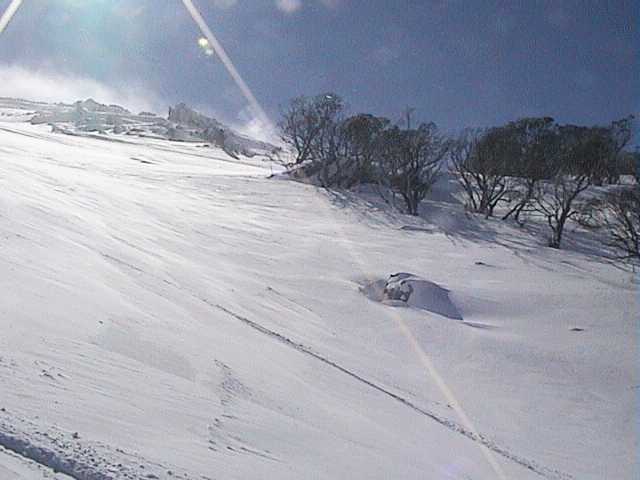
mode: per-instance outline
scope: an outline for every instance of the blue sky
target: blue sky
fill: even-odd
[[[415,107],[417,119],[435,121],[446,130],[497,124],[523,116],[550,115],[563,122],[588,123],[606,122],[640,110],[638,90],[639,66],[638,1],[575,1],[385,0],[194,0],[253,92],[270,116],[277,119],[279,107],[295,95],[333,91],[343,96],[354,111],[366,111],[398,120],[406,106]],[[23,91],[28,82],[21,74],[47,80],[48,89],[69,95],[86,93],[91,85],[111,98],[120,94],[126,102],[138,96],[158,109],[182,100],[233,123],[247,120],[246,102],[215,55],[207,56],[197,41],[201,35],[179,0],[27,0],[0,40],[0,67],[22,73],[4,78],[0,95]],[[31,88],[44,94],[46,88],[34,80]],[[2,10],[10,1],[0,0]]]

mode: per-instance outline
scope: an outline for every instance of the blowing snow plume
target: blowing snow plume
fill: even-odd
[[[211,30],[192,0],[181,0],[189,14],[200,30],[206,40],[209,55],[216,54],[238,88],[247,101],[250,108],[257,121],[260,125],[260,130],[265,130],[272,132],[275,130],[269,117],[256,97],[237,69],[235,65],[218,39]]]
[[[134,83],[128,83],[126,89],[110,86],[93,79],[85,77],[68,75],[51,71],[29,69],[18,66],[0,64],[0,82],[3,86],[2,96],[49,102],[65,102],[72,103],[80,99],[92,98],[106,104],[120,104],[137,111],[164,111],[166,106],[154,95],[149,93],[148,89]]]

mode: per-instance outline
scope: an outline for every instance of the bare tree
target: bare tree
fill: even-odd
[[[380,151],[384,137],[384,133],[389,127],[391,123],[388,119],[367,114],[359,114],[346,119],[343,123],[341,131],[344,140],[345,150],[345,155],[348,160],[344,168],[345,174],[345,186],[349,188],[357,184],[376,182],[376,169],[380,156]]]
[[[612,122],[608,129],[608,135],[609,147],[606,153],[607,155],[604,160],[604,173],[609,184],[619,183],[624,157],[623,152],[632,139],[634,119],[636,118],[632,115]]]
[[[630,176],[635,179],[636,183],[640,183],[640,148],[636,147],[635,151],[622,151],[620,155],[620,161],[618,162],[619,172],[620,175]]]
[[[615,248],[618,253],[617,258],[624,260],[640,260],[640,186],[636,185],[632,188],[628,188],[620,189],[610,192],[606,195],[604,204],[605,208],[603,217],[605,226],[607,227],[610,238],[609,244]]]
[[[285,144],[291,147],[295,155],[295,160],[290,164],[301,164],[311,156],[312,150],[312,146],[320,132],[320,125],[311,105],[311,100],[306,97],[297,97],[291,101],[287,109],[282,112],[282,119],[279,123],[279,127],[281,132],[281,138]]]
[[[531,208],[531,202],[538,189],[539,183],[549,177],[549,168],[558,153],[558,127],[552,118],[545,117],[541,118],[525,118],[508,124],[505,128],[510,139],[513,143],[514,156],[509,163],[508,168],[512,182],[510,193],[512,203],[511,208],[503,217],[503,221],[513,216],[516,223],[523,225],[522,214]]]
[[[387,187],[400,194],[404,201],[407,213],[411,215],[418,215],[419,207],[437,179],[443,161],[449,149],[450,144],[444,136],[440,134],[434,123],[423,123],[414,129],[402,129],[396,126],[385,131],[380,150],[381,156],[379,174],[380,180],[385,183]]]
[[[507,167],[509,157],[513,156],[510,150],[512,146],[509,142],[504,128],[493,128],[486,131],[474,130],[467,130],[454,141],[450,150],[451,167],[453,172],[466,193],[468,206],[472,211],[481,213],[488,217],[492,216],[497,204],[505,200],[505,196],[509,191],[509,179]]]
[[[545,216],[551,232],[549,239],[548,245],[553,248],[559,249],[561,245],[562,237],[567,220],[574,218],[581,212],[576,207],[575,200],[586,190],[591,186],[591,182],[587,175],[574,176],[566,174],[559,173],[549,182],[545,182],[537,187],[537,191],[533,202],[534,209],[538,212]]]
[[[601,142],[602,131],[598,128],[579,127],[570,125],[559,127],[559,145],[558,154],[549,167],[553,174],[549,181],[541,182],[532,200],[533,208],[545,217],[551,232],[548,245],[553,248],[560,248],[566,222],[580,214],[579,201],[582,193],[586,191],[592,184],[594,172],[601,164],[601,152],[593,146]]]
[[[286,110],[282,111],[282,119],[279,125],[282,141],[293,150],[295,157],[291,165],[299,165],[309,160],[317,161],[324,156],[335,132],[337,119],[343,110],[344,106],[341,98],[334,94],[328,93],[311,98],[302,96],[292,100]]]

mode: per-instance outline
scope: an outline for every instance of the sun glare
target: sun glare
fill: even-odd
[[[198,40],[198,44],[202,49],[206,56],[213,56],[215,52],[211,46],[210,42],[204,37],[200,37]]]

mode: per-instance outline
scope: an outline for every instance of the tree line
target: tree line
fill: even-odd
[[[499,209],[501,218],[523,225],[531,216],[539,216],[545,219],[549,229],[548,245],[560,249],[566,224],[571,219],[593,227],[607,227],[611,244],[616,247],[621,257],[638,259],[638,235],[640,219],[639,153],[625,150],[631,142],[634,117],[630,116],[603,126],[563,125],[548,117],[525,118],[492,128],[466,130],[456,136],[449,136],[440,131],[434,122],[412,124],[409,112],[403,125],[369,114],[348,115],[346,105],[339,95],[329,93],[311,97],[295,97],[283,111],[279,125],[281,138],[293,154],[287,165],[293,175],[309,178],[324,187],[349,189],[361,184],[373,184],[381,194],[401,197],[404,212],[418,216],[420,206],[439,176],[447,170],[460,182],[468,210],[492,218]],[[621,185],[621,179],[635,176],[635,183]],[[593,189],[605,185],[617,186],[604,189]],[[590,196],[584,194],[589,190],[597,192]]]

